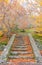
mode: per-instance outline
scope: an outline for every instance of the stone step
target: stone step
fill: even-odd
[[[18,45],[19,44],[15,45],[12,47],[23,46],[28,46],[26,45],[20,45],[22,44]]]
[[[23,52],[25,51],[21,52],[23,51],[18,52],[14,51],[11,51],[10,54],[32,54],[32,52],[25,52],[27,51]]]
[[[16,38],[22,38],[22,36],[16,36]]]
[[[29,48],[26,46],[14,46],[16,47],[12,47],[15,48]]]
[[[22,47],[20,48],[24,47],[22,48],[27,47],[29,46],[15,46],[13,46],[18,48],[19,47],[19,48]]]
[[[19,44],[21,43],[17,44],[19,43],[15,44],[15,46],[27,46],[31,44]],[[14,45],[13,44],[13,46],[14,46]]]
[[[27,51],[27,49],[10,49],[13,51]]]
[[[21,46],[25,47],[23,46],[27,46],[27,47],[29,46],[25,44],[21,44],[17,45],[19,44],[14,44],[13,47]]]
[[[27,50],[27,48],[13,48],[11,49],[18,50]]]
[[[33,56],[29,57],[31,56],[11,56],[10,54],[9,58],[12,59],[20,59],[18,58],[27,59],[33,59],[35,57]]]
[[[16,49],[17,50],[26,50],[30,48],[25,47],[13,47],[12,50]]]

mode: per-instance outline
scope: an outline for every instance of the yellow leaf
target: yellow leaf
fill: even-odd
[[[10,1],[8,0],[3,0],[7,3]]]
[[[2,30],[1,32],[0,30],[0,36],[4,35],[3,34]]]
[[[1,3],[3,0],[0,0]]]

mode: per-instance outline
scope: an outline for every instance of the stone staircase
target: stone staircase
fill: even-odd
[[[11,60],[15,60],[19,59],[20,61],[20,59],[24,60],[24,58],[27,62],[28,61],[30,60],[31,63],[31,60],[36,60],[35,59],[35,57],[33,52],[32,47],[29,41],[29,43],[27,42],[25,42],[24,38],[26,37],[24,36],[16,36],[15,40],[13,44],[8,58],[9,58],[9,62]]]

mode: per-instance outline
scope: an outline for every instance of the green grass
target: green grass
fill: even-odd
[[[17,30],[12,30],[12,32],[15,32],[22,33],[20,32],[25,33],[29,33],[34,31],[31,29],[19,29]]]
[[[2,37],[3,36],[0,36],[0,40]]]
[[[7,42],[3,41],[5,42],[0,42],[0,51],[3,51],[4,48],[7,44]]]
[[[28,29],[24,30],[28,33],[32,33],[33,31],[34,30]]]
[[[40,36],[34,33],[35,34],[32,34],[34,39],[37,40],[38,40],[39,43],[42,44],[42,36]]]
[[[7,42],[0,42],[0,46],[3,45],[7,45]]]
[[[7,43],[8,40],[3,40],[5,41],[0,42],[0,45],[7,45],[8,41]]]
[[[1,36],[0,34],[0,38],[3,37],[4,34],[2,34]]]
[[[36,40],[37,39],[42,40],[42,36],[40,36],[34,33],[33,36]]]

